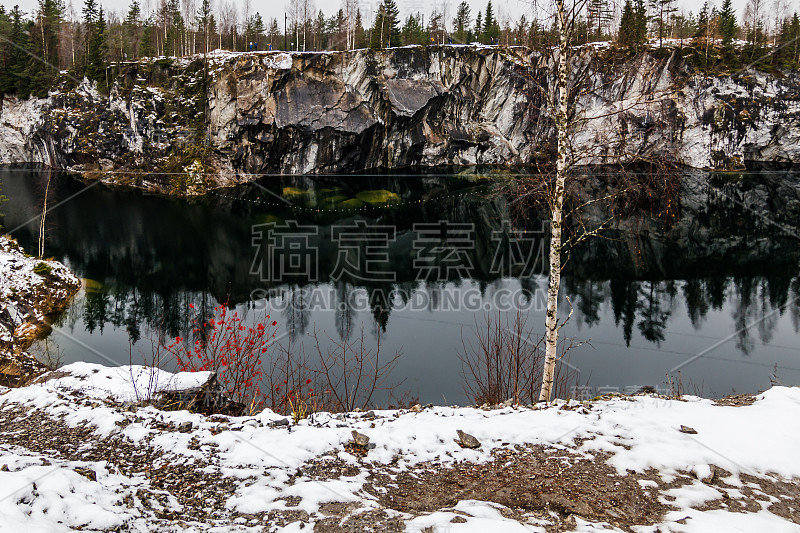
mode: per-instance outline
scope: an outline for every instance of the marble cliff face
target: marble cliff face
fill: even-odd
[[[59,168],[97,171],[96,179],[176,194],[201,194],[208,189],[248,181],[253,173],[337,173],[373,168],[452,165],[524,165],[552,154],[553,136],[545,95],[552,85],[551,68],[539,54],[523,48],[463,47],[448,46],[310,53],[213,54],[209,59],[207,91],[203,58],[145,60],[115,68],[108,97],[86,83],[72,89],[52,92],[48,98],[21,100],[5,96],[0,114],[0,164],[39,163]],[[611,52],[588,49],[579,52],[572,63],[574,77],[585,81],[574,110],[573,146],[580,163],[609,163],[659,158],[698,168],[731,169],[753,162],[800,163],[800,80],[793,73],[782,77],[754,72],[725,76],[700,75],[678,53],[598,60],[598,55]],[[108,174],[110,170],[131,171],[127,174]]]

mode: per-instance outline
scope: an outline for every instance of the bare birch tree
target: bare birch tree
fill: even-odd
[[[316,6],[314,0],[297,0],[298,6],[299,16],[302,34],[302,50],[306,51],[307,34],[316,15]]]
[[[355,48],[355,35],[356,31],[355,28],[358,9],[359,8],[357,0],[342,0],[342,10],[344,17],[346,29],[346,49],[350,50]]]
[[[222,4],[220,4],[220,34],[222,40],[222,34],[229,36],[231,49],[236,50],[236,36],[238,21],[238,10],[235,4],[229,0]],[[220,48],[224,45],[221,43]]]
[[[603,218],[590,227],[576,214],[592,204],[615,201],[630,187],[620,179],[596,198],[574,202],[574,195],[580,186],[576,181],[583,172],[576,172],[579,166],[627,162],[662,162],[661,156],[657,161],[640,158],[638,153],[628,151],[626,137],[618,132],[618,124],[610,124],[611,117],[626,114],[634,110],[647,117],[653,115],[654,108],[669,100],[673,88],[662,88],[648,79],[634,94],[618,94],[619,101],[591,111],[591,117],[578,103],[599,97],[598,92],[617,86],[614,82],[626,76],[639,76],[635,61],[630,61],[607,81],[598,67],[599,53],[590,48],[570,46],[580,37],[576,34],[586,16],[588,0],[541,0],[534,8],[536,18],[543,12],[551,17],[554,34],[552,46],[544,48],[539,60],[544,66],[546,80],[536,79],[535,74],[530,80],[542,96],[544,120],[550,123],[542,129],[553,134],[554,163],[548,162],[548,177],[537,177],[517,191],[522,196],[534,197],[533,203],[543,206],[549,213],[549,275],[544,340],[545,355],[539,401],[549,401],[552,396],[559,354],[559,332],[566,322],[559,319],[559,297],[565,245],[573,246],[587,238],[598,235],[610,225],[612,218]],[[568,215],[576,228],[573,235],[564,236],[565,224]],[[564,208],[569,196],[570,202],[569,211]],[[519,202],[526,205],[528,198]]]
[[[551,62],[554,68],[555,92],[544,90],[550,96],[548,104],[556,135],[556,147],[555,176],[549,196],[550,223],[549,276],[545,325],[545,357],[539,401],[549,401],[552,394],[558,354],[558,344],[560,327],[558,313],[561,281],[563,240],[562,236],[566,182],[569,163],[568,114],[569,46],[576,20],[585,7],[587,0],[554,0],[552,5],[533,4],[534,9],[552,11],[556,42],[552,48],[554,55]]]

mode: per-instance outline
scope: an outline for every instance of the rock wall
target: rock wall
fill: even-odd
[[[105,181],[182,194],[199,194],[210,188],[250,181],[254,174],[289,173],[338,173],[374,168],[450,165],[524,165],[551,155],[553,138],[546,97],[552,87],[551,70],[542,56],[523,48],[445,46],[400,48],[383,51],[360,50],[351,52],[216,54],[209,59],[209,91],[206,99],[203,58],[147,60],[119,67],[109,96],[101,95],[86,82],[76,89],[56,91],[47,99],[21,101],[6,96],[0,114],[0,164],[29,162],[76,170],[92,170]],[[723,77],[697,74],[678,50],[661,58],[646,54],[626,59],[612,52],[587,48],[577,55],[572,67],[574,80],[587,80],[574,112],[573,144],[576,158],[587,164],[664,159],[698,168],[739,169],[749,162],[800,163],[800,80],[794,72],[780,77],[752,71]]]
[[[44,370],[45,366],[27,351],[36,339],[51,331],[48,316],[63,310],[82,285],[80,281],[65,265],[53,260],[40,260],[27,255],[17,242],[5,236],[0,236],[0,386],[15,385]]]

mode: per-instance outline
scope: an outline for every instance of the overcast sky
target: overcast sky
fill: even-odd
[[[403,17],[410,13],[421,11],[427,14],[436,6],[447,5],[449,19],[453,16],[456,8],[461,0],[395,0]],[[285,10],[286,2],[282,0],[250,0],[254,10],[260,12],[264,18],[282,18]],[[526,12],[530,12],[530,3],[522,0],[493,0],[493,5],[500,14],[515,18]],[[341,0],[316,0],[316,6],[329,15],[335,13],[341,5]],[[29,12],[33,10],[37,4],[37,0],[0,0],[0,4],[8,8],[18,3],[22,9]],[[118,13],[126,10],[130,0],[100,0],[107,9]],[[369,13],[374,10],[381,0],[357,0],[366,19],[370,17]],[[678,0],[678,4],[688,11],[698,12],[703,0]],[[471,6],[473,20],[479,10],[484,11],[488,0],[468,0]],[[67,4],[72,3],[76,12],[80,13],[84,0],[65,0]],[[734,6],[742,10],[746,0],[733,0]],[[149,4],[155,6],[159,0],[140,0],[141,4],[145,6]],[[232,1],[241,5],[245,0],[212,0],[215,5],[225,1]],[[795,3],[799,0],[789,0],[790,12],[797,8]],[[711,3],[721,4],[722,0],[715,1],[711,0]],[[767,1],[767,6],[771,7],[771,2]],[[616,0],[621,3],[625,0]]]

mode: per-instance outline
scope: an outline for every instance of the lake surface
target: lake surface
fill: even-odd
[[[48,195],[46,255],[61,260],[86,280],[85,287],[59,320],[49,340],[63,351],[63,362],[86,361],[108,364],[139,363],[153,340],[187,335],[192,309],[209,310],[222,301],[254,318],[267,310],[278,323],[279,342],[307,343],[315,328],[326,344],[361,333],[373,341],[381,331],[382,353],[403,352],[392,378],[403,383],[398,389],[425,403],[470,403],[463,390],[459,351],[487,316],[513,317],[515,307],[524,307],[533,340],[543,333],[546,279],[542,225],[531,221],[523,234],[516,230],[504,199],[491,195],[491,180],[484,174],[438,174],[393,174],[380,176],[280,177],[190,200],[163,198],[86,183],[65,175],[53,176]],[[583,344],[570,352],[568,362],[584,396],[616,390],[634,391],[645,385],[665,389],[666,375],[680,371],[685,392],[714,396],[768,389],[772,373],[786,385],[800,385],[800,240],[800,176],[790,172],[767,172],[721,177],[696,172],[685,174],[676,221],[661,233],[642,220],[623,221],[610,238],[593,240],[571,252],[562,289],[563,318],[574,311],[561,334]],[[2,225],[28,249],[35,251],[47,175],[39,170],[0,169],[0,190],[9,200],[2,205]]]

